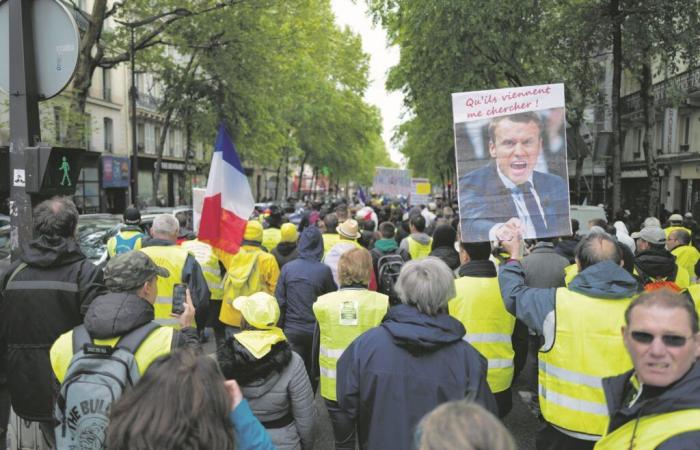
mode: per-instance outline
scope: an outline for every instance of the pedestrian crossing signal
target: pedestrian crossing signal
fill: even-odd
[[[37,147],[26,147],[26,185],[25,189],[27,193],[47,195],[73,195],[83,162],[87,152],[81,149],[62,147],[52,147],[46,144],[39,144]]]

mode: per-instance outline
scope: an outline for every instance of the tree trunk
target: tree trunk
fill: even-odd
[[[185,152],[185,156],[184,160],[185,168],[183,172],[179,186],[179,195],[181,204],[192,204],[191,193],[192,192],[191,187],[187,181],[192,179],[189,175],[188,165],[190,160],[191,139],[192,129],[190,112],[189,111],[185,118],[186,124],[185,129],[186,135]],[[190,201],[187,201],[188,197]]]
[[[153,201],[156,206],[157,202],[159,190],[159,184],[161,173],[161,166],[165,143],[168,131],[170,127],[174,111],[173,107],[167,111],[162,127],[161,136],[160,135],[156,151],[156,159],[153,176]]]
[[[289,181],[289,148],[285,148],[285,178],[284,185],[285,199],[286,201],[289,197],[288,187]]]
[[[312,199],[316,201],[316,185],[318,174],[318,168],[314,166],[312,173],[311,187]]]
[[[281,168],[284,160],[280,160],[276,173],[276,180],[275,189],[274,200],[277,201],[279,200],[278,196],[279,192],[280,177],[281,173]]]
[[[640,80],[640,91],[645,130],[643,137],[642,146],[646,164],[647,175],[649,179],[649,201],[647,210],[648,216],[657,217],[659,211],[660,197],[660,178],[658,164],[656,160],[656,150],[653,145],[652,140],[652,132],[655,120],[655,114],[654,101],[651,90],[652,86],[652,71],[650,58],[645,58],[645,62],[642,65],[642,75]]]
[[[303,199],[303,195],[302,191],[303,181],[304,167],[306,163],[308,155],[304,152],[304,156],[301,162],[298,180],[297,192],[298,194],[298,199],[301,200]]]
[[[622,30],[623,14],[620,8],[620,0],[610,0],[610,15],[612,23],[613,51],[612,109],[612,131],[611,136],[612,140],[611,144],[612,150],[612,178],[613,182],[612,199],[612,217],[616,217],[621,209],[622,192],[621,191],[621,148],[620,141],[622,134],[620,118],[621,106],[621,99],[620,95],[622,68]]]

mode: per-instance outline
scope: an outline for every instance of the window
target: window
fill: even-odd
[[[145,125],[143,122],[139,122],[138,124],[137,122],[137,145],[138,151],[142,153],[145,149],[144,145],[145,141]]]
[[[155,140],[155,152],[157,155],[158,148],[159,142],[160,144],[161,134],[161,130],[160,126],[155,126],[155,132],[154,130]],[[164,152],[160,153],[163,154]]]
[[[146,154],[155,154],[155,139],[154,128],[151,123],[147,123],[145,133],[146,133],[145,150]]]
[[[77,184],[73,200],[82,213],[97,213],[100,209],[100,194],[98,168],[94,167],[84,167],[81,171]]]
[[[176,139],[175,134],[175,130],[170,130],[168,138],[168,156],[174,156],[175,154],[175,148],[176,144],[175,143]]]
[[[688,152],[690,147],[689,144],[690,120],[690,116],[683,117],[683,138],[682,142],[680,146],[680,152]]]
[[[643,145],[643,141],[644,137],[643,128],[639,128],[637,131],[637,136],[636,134],[637,140],[635,144],[636,144],[634,151],[633,156],[635,159],[639,159],[641,156],[642,149]]]
[[[113,150],[112,145],[113,147],[113,122],[111,118],[104,117],[104,151],[110,154]]]
[[[106,101],[111,101],[111,73],[109,69],[103,68],[102,71],[102,98]]]

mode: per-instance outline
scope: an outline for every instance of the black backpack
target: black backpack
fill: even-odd
[[[394,286],[398,278],[400,272],[405,262],[400,254],[397,252],[384,255],[378,259],[377,266],[378,280],[377,278],[378,292],[388,295],[390,304],[394,305],[400,303],[398,296],[395,291]]]

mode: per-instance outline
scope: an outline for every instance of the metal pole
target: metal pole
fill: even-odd
[[[135,62],[134,35],[134,26],[130,26],[130,54],[131,76],[130,102],[131,116],[132,146],[132,163],[131,168],[132,174],[131,187],[132,203],[138,208],[138,172],[139,168],[138,159],[137,136],[137,125],[136,102],[137,93],[136,91]]]
[[[33,2],[20,0],[10,0],[9,9],[9,35],[13,37],[9,55],[10,79],[9,113],[10,117],[10,154],[9,158],[10,200],[9,210],[11,221],[11,246],[12,260],[16,260],[21,252],[19,245],[32,239],[32,213],[31,197],[25,192],[24,182],[19,179],[26,179],[25,147],[33,145],[40,141],[40,127],[32,29],[31,9]]]

